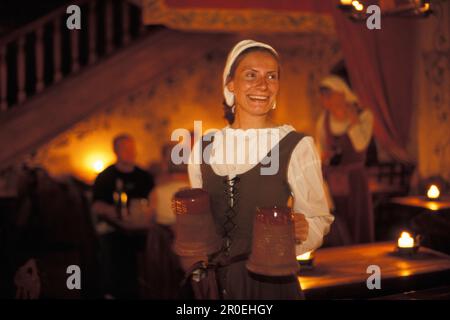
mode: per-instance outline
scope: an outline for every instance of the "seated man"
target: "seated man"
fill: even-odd
[[[112,226],[100,221],[105,220],[110,222],[120,219],[127,214],[127,202],[132,199],[147,198],[154,185],[154,179],[150,174],[136,166],[136,147],[134,139],[125,133],[114,138],[113,147],[118,161],[99,174],[95,181],[93,189],[93,212],[100,222],[97,229],[100,234],[102,263],[104,267],[104,295],[111,295],[116,298],[138,298],[138,279],[136,257],[136,239],[118,231]]]

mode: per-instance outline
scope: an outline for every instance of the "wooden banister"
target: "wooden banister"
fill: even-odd
[[[35,58],[36,62],[36,89],[37,93],[40,93],[44,88],[44,81],[43,83],[44,75],[44,54],[43,33],[43,26],[39,27],[36,33],[36,41],[35,45],[36,49],[36,54]]]
[[[64,77],[79,71],[81,67],[80,56],[80,47],[83,57],[87,56],[87,66],[91,65],[98,61],[100,51],[104,55],[109,55],[119,48],[114,40],[115,28],[119,27],[123,30],[122,46],[130,43],[130,19],[129,8],[132,4],[126,0],[117,3],[112,0],[74,0],[70,5],[76,5],[82,8],[81,19],[87,19],[87,37],[80,37],[81,30],[69,30],[61,23],[70,16],[66,12],[68,4],[0,38],[0,112],[4,112],[15,103],[22,104],[28,99],[27,95],[38,94],[45,90],[45,85],[49,86],[60,81]],[[104,41],[97,37],[98,31],[98,21],[104,20]],[[52,57],[52,69],[47,66],[45,56],[49,50],[53,52]],[[114,9],[122,10],[122,21],[114,21]],[[50,70],[53,70],[53,83],[43,83]],[[9,59],[13,49],[17,47],[17,59]],[[100,12],[98,2],[105,3],[104,12]],[[70,69],[67,65],[67,60],[63,60],[63,55],[69,57]],[[50,37],[51,44],[47,40],[47,29],[51,32]],[[28,58],[34,59],[34,64],[27,65]],[[29,46],[29,42],[35,38],[34,48]],[[27,89],[30,84],[34,85],[35,91]],[[7,66],[13,61],[17,61],[15,66]],[[99,15],[104,15],[104,19],[99,20]],[[69,44],[62,40],[69,38]],[[105,49],[99,51],[99,45]],[[17,83],[9,83],[9,81],[17,81]],[[30,83],[30,79],[36,82]],[[12,76],[7,73],[12,72]]]
[[[21,35],[18,40],[18,46],[17,63],[18,85],[18,91],[17,95],[18,103],[22,103],[24,102],[26,98],[25,89],[25,71],[26,73],[25,66],[25,62],[26,64],[25,57],[25,35]]]
[[[61,30],[60,32],[61,26],[60,19],[56,19],[53,24],[53,52],[54,58],[53,62],[54,70],[54,81],[55,83],[59,82],[62,78],[61,65]]]
[[[4,47],[0,47],[0,111],[6,111],[7,109],[7,96],[6,98],[7,90],[7,83],[6,62],[6,47],[2,46]]]
[[[67,4],[66,6],[56,9],[50,13],[43,17],[39,18],[20,28],[11,32],[0,39],[0,47],[23,36],[29,33],[34,32],[40,27],[46,24],[54,21],[63,16],[67,16],[66,10],[67,8]],[[70,4],[81,6],[89,2],[95,0],[75,0]]]
[[[88,25],[89,31],[88,35],[89,39],[89,64],[92,64],[96,62],[97,58],[97,48],[96,44],[97,34],[97,28],[95,12],[96,8],[96,3],[97,2],[93,1],[89,3],[89,12]]]

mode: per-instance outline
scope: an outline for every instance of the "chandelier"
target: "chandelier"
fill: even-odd
[[[432,13],[432,6],[429,0],[380,0],[376,1],[352,0],[340,0],[338,6],[350,19],[358,21],[366,19],[369,14],[366,11],[370,5],[376,4],[380,10],[382,16],[418,17],[425,17]]]

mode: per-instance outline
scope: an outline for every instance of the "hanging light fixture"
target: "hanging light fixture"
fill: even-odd
[[[381,14],[383,16],[421,17],[426,17],[432,12],[431,7],[430,0],[378,0],[378,4],[373,1],[361,0],[340,0],[338,4],[338,8],[345,12],[351,20],[360,21],[365,21],[368,16],[366,10],[370,5],[375,4],[380,8]]]

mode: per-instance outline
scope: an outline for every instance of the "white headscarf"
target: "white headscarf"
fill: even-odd
[[[269,49],[272,52],[278,57],[276,50],[269,45],[261,42],[257,42],[253,40],[243,40],[235,45],[229,54],[226,63],[223,74],[223,91],[226,104],[231,108],[234,104],[234,94],[227,89],[226,82],[230,72],[231,67],[238,56],[245,50],[252,47],[260,47]]]
[[[346,82],[341,78],[335,75],[329,75],[322,80],[320,84],[320,87],[325,87],[337,92],[343,93],[347,102],[352,103],[358,103],[358,99],[356,95],[354,93],[348,86]]]

